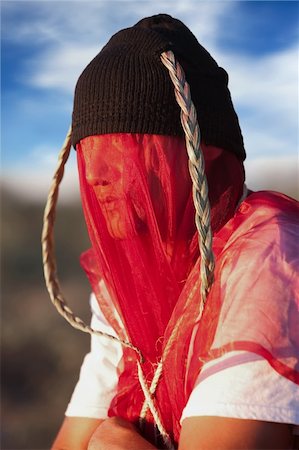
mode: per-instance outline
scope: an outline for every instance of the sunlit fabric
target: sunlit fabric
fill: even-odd
[[[299,208],[297,202],[281,194],[264,191],[250,194],[242,203],[234,216],[214,237],[214,251],[216,258],[215,281],[209,295],[207,305],[201,320],[194,325],[190,346],[190,335],[189,324],[197,313],[197,301],[193,302],[191,307],[184,313],[184,322],[180,328],[178,339],[180,343],[165,361],[166,371],[171,370],[179,374],[176,380],[168,379],[168,390],[174,394],[171,398],[183,397],[182,403],[188,399],[203,363],[211,360],[233,350],[243,350],[253,352],[265,358],[277,373],[299,385],[299,257],[298,246],[299,224]],[[192,295],[192,289],[197,279],[198,262],[188,279],[181,297]],[[184,310],[184,302],[179,300],[166,333],[165,338]],[[171,400],[172,413],[174,417],[173,426],[176,427],[178,418],[181,413],[181,404]],[[184,358],[183,343],[185,343],[189,356],[184,367],[180,360]]]
[[[279,194],[253,193],[236,209],[242,193],[244,178],[243,166],[232,153],[203,145],[212,211],[212,223],[216,261],[215,282],[209,295],[203,318],[197,323],[200,288],[193,290],[199,276],[199,256],[187,156],[184,141],[177,137],[130,134],[108,135],[86,137],[77,146],[81,193],[85,217],[93,249],[82,255],[82,262],[104,314],[121,338],[128,339],[141,350],[146,359],[143,369],[148,381],[152,379],[154,369],[173,330],[180,317],[184,317],[171,351],[165,359],[163,376],[156,392],[157,403],[166,427],[176,442],[179,436],[181,415],[203,362],[231,350],[247,350],[255,352],[266,358],[275,370],[296,382],[296,346],[298,342],[298,304],[295,299],[295,270],[298,264],[295,236],[298,211],[293,201]],[[137,377],[135,353],[125,348],[121,367],[117,394],[111,404],[109,415],[119,415],[137,423],[144,398]],[[98,284],[100,279],[104,279],[113,302],[113,307],[100,295]],[[190,307],[185,308],[186,301],[192,295]],[[154,421],[148,412],[147,422]],[[115,308],[124,326],[119,322]]]

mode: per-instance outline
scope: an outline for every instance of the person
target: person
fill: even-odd
[[[91,450],[172,448],[187,449],[279,449],[295,448],[296,427],[299,423],[298,322],[298,205],[295,200],[274,192],[252,192],[246,188],[243,162],[245,158],[243,139],[228,87],[228,76],[182,22],[164,14],[143,19],[133,26],[115,34],[81,74],[75,92],[72,128],[72,144],[76,148],[83,210],[92,246],[80,259],[94,291],[91,297],[92,327],[114,336],[127,345],[95,335],[91,338],[91,351],[84,359],[79,380],[67,409],[65,419],[51,449]],[[194,165],[187,150],[199,141],[204,159],[209,203],[205,203],[204,179],[195,189],[189,172]],[[178,95],[164,56],[172,61],[183,88]],[[190,105],[189,93],[196,110],[200,131],[199,137]],[[201,206],[194,221],[197,201]],[[197,167],[195,179],[204,170]],[[208,240],[212,229],[213,240]]]

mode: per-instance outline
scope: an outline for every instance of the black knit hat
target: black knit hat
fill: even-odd
[[[168,15],[163,14],[143,19],[131,28],[125,29],[115,34],[101,51],[89,64],[79,78],[75,92],[72,129],[72,142],[74,146],[83,138],[91,135],[111,133],[140,133],[170,135],[184,135],[180,120],[180,110],[175,99],[173,85],[167,70],[160,60],[161,52],[171,50],[185,71],[186,79],[190,86],[192,99],[197,111],[199,125],[203,141],[207,144],[218,146],[233,152],[243,161],[246,157],[237,115],[234,110],[228,88],[228,76],[224,69],[220,68],[212,57],[198,42],[193,34],[182,22]]]

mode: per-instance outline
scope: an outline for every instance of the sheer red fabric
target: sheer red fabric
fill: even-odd
[[[97,266],[98,278],[103,278],[132,343],[140,348],[145,358],[155,362],[161,353],[162,338],[183,283],[198,255],[196,245],[190,245],[195,233],[191,192],[191,184],[186,163],[186,158],[179,139],[156,138],[150,136],[119,134],[92,137],[84,139],[78,146],[80,180],[85,216]]]
[[[177,137],[131,134],[110,134],[85,138],[77,145],[78,163],[83,209],[93,249],[83,254],[81,260],[104,313],[121,338],[128,339],[141,350],[146,360],[142,368],[149,383],[167,342],[176,323],[184,317],[171,351],[165,358],[163,375],[156,393],[157,402],[165,427],[176,442],[179,438],[181,414],[203,362],[233,349],[250,349],[262,355],[283,375],[296,382],[296,344],[298,349],[298,336],[295,331],[293,317],[298,317],[298,304],[294,294],[294,268],[299,265],[293,246],[295,214],[299,214],[293,202],[282,197],[253,194],[235,212],[243,190],[244,176],[243,166],[232,153],[217,148],[203,145],[208,183],[216,261],[215,282],[209,295],[203,319],[197,324],[200,287],[193,289],[199,277],[200,256],[198,250],[188,162],[184,141]],[[108,412],[137,422],[144,397],[137,378],[136,355],[124,347],[124,356],[120,370],[118,391]],[[112,299],[113,306],[100,294],[98,282],[103,278]],[[266,295],[271,286],[273,275],[279,284],[270,295]],[[117,320],[114,309],[118,311],[122,324]],[[186,308],[186,300],[191,296],[191,304]],[[149,412],[146,421],[153,422]]]
[[[186,279],[198,256],[197,238],[194,222],[194,209],[191,190],[191,182],[188,170],[188,159],[183,139],[175,137],[129,134],[117,134],[86,137],[77,147],[81,189],[84,212],[94,253],[93,286],[98,278],[103,278],[133,344],[139,347],[146,359],[155,362],[160,355],[164,331]],[[243,182],[241,165],[233,155],[216,148],[209,147],[207,162],[208,171],[215,174],[215,183],[211,192],[211,201],[213,205],[213,228],[219,228],[224,219],[232,214],[241,192]],[[240,172],[234,172],[234,179],[239,181],[232,183],[231,170],[220,170],[221,166],[230,166],[232,159]],[[219,208],[222,213],[215,213]],[[83,258],[92,259],[90,255]]]

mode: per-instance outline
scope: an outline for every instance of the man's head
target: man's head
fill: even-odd
[[[246,156],[237,116],[234,110],[227,85],[228,75],[199,43],[191,32],[182,22],[162,13],[161,15],[145,18],[132,27],[122,30],[114,35],[107,44],[85,69],[79,78],[76,89],[74,103],[72,131],[72,140],[74,147],[82,138],[93,135],[112,133],[136,133],[166,135],[184,135],[180,121],[180,110],[175,99],[173,86],[168,73],[160,59],[161,53],[171,50],[184,69],[191,91],[191,97],[196,108],[202,139],[205,144],[217,146],[232,152],[242,161]]]
[[[165,232],[165,227],[169,226],[168,219],[162,220],[163,196],[153,191],[151,182],[147,176],[147,166],[136,174],[127,169],[128,163],[132,167],[136,162],[129,163],[132,156],[130,152],[134,138],[130,142],[123,136],[156,136],[164,139],[162,147],[166,151],[168,139],[178,136],[183,144],[179,146],[184,155],[184,164],[180,164],[177,169],[183,173],[188,165],[184,145],[184,132],[181,124],[180,110],[175,97],[173,83],[167,70],[161,60],[161,55],[170,50],[174,53],[175,57],[182,66],[191,90],[191,98],[196,107],[200,128],[202,145],[224,149],[241,164],[245,157],[243,141],[237,117],[233,107],[228,87],[228,75],[199,43],[191,32],[182,22],[167,15],[159,15],[143,19],[132,27],[116,33],[98,55],[93,59],[80,76],[76,88],[74,103],[72,131],[72,141],[74,146],[80,147],[86,173],[80,179],[87,178],[86,190],[91,186],[99,204],[111,237],[125,239],[148,229],[140,201],[136,202],[137,179],[146,179],[153,209],[163,241],[172,234]],[[223,167],[223,173],[213,178],[214,173],[209,163],[210,199],[214,205],[226,190],[235,191],[238,198],[244,180],[238,165],[233,186],[231,174],[227,170],[227,165],[221,152],[217,165]],[[190,178],[186,186],[182,186],[183,179],[173,166],[168,178],[168,185],[180,183],[181,190],[190,189]],[[91,181],[91,172],[103,175],[110,180]],[[100,144],[90,146],[90,139],[101,136]],[[166,193],[169,188],[160,181],[155,186],[160,186]],[[221,224],[228,214],[224,214],[216,223]],[[145,157],[150,150],[144,146],[143,151]],[[225,198],[227,203],[231,203],[231,194]],[[231,171],[237,167],[231,164]],[[117,146],[110,144],[118,141]],[[235,200],[232,204],[232,210],[235,206]]]

